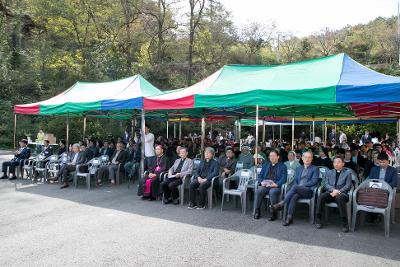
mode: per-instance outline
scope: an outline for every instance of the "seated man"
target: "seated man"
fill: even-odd
[[[223,185],[223,179],[224,179],[234,174],[235,172],[237,162],[233,151],[232,148],[227,148],[225,154],[225,160],[219,162],[220,170],[219,186],[219,190],[222,195]],[[230,182],[235,183],[235,180]]]
[[[156,200],[160,193],[159,189],[160,183],[160,174],[167,171],[169,165],[168,158],[164,154],[164,150],[162,146],[158,145],[155,149],[156,156],[150,157],[146,160],[148,165],[147,167],[148,173],[144,177],[142,183],[143,192],[142,199]]]
[[[269,194],[271,205],[278,203],[278,198],[281,191],[281,186],[286,182],[287,178],[287,168],[285,164],[279,162],[280,156],[278,150],[272,150],[269,154],[269,158],[270,162],[264,163],[260,174],[258,177],[258,181],[259,186],[256,192],[254,206],[255,204],[255,210],[254,219],[259,219],[261,215],[260,211],[263,199],[268,194]],[[277,212],[273,212],[269,220],[272,221],[277,218]]]
[[[69,187],[69,179],[68,177],[70,173],[76,171],[76,165],[82,164],[86,163],[87,160],[85,156],[85,153],[80,151],[80,147],[78,143],[77,143],[72,146],[72,153],[69,155],[67,163],[61,166],[59,173],[57,177],[55,177],[55,180],[59,180],[58,179],[60,175],[63,179],[64,184],[60,188],[63,189]]]
[[[340,216],[342,220],[343,228],[342,227],[343,232],[348,232],[349,228],[347,216],[346,205],[349,200],[349,196],[348,194],[352,186],[352,173],[348,170],[344,169],[344,159],[341,157],[336,157],[333,163],[334,169],[327,172],[325,180],[326,181],[322,192],[319,196],[317,201],[316,222],[316,226],[318,229],[322,228],[322,215],[321,217],[322,210],[325,206],[325,202],[326,203],[336,202],[338,206]]]
[[[243,163],[243,169],[249,169],[254,165],[253,156],[250,152],[250,150],[248,146],[244,146],[242,147],[242,151],[240,154],[237,162],[239,163]]]
[[[215,152],[212,147],[207,147],[204,152],[205,160],[201,161],[194,175],[194,181],[192,181],[190,185],[189,198],[190,198],[189,209],[205,209],[205,200],[207,196],[207,190],[211,185],[212,178],[219,175],[219,166],[218,162],[214,158]],[[198,188],[200,192],[199,204],[197,207],[196,200],[196,191]]]
[[[68,153],[68,151],[66,145],[66,141],[62,139],[62,140],[59,141],[59,145],[58,156],[60,156],[64,153]]]
[[[127,173],[129,178],[131,179],[137,174],[140,163],[141,157],[141,153],[140,149],[136,143],[133,139],[130,140],[129,155],[129,160],[124,166],[124,168]]]
[[[85,155],[86,160],[89,161],[94,157],[93,152],[89,149],[87,148],[87,144],[84,142],[83,141],[80,147],[81,153],[82,151]]]
[[[378,179],[383,180],[386,182],[393,188],[397,186],[397,172],[395,167],[389,166],[389,160],[388,155],[384,152],[383,152],[378,155],[378,158],[379,166],[373,166],[370,172],[369,179]]]
[[[114,152],[114,151],[113,147],[112,149],[109,142],[107,141],[105,141],[103,145],[103,146],[100,151],[100,155],[98,156],[106,155],[110,157],[108,158],[111,158]]]
[[[329,158],[328,151],[326,148],[321,147],[319,153],[319,158],[316,159],[315,165],[318,166],[323,166],[328,168],[331,169],[333,168],[332,160]]]
[[[117,148],[110,159],[110,164],[108,165],[103,166],[98,170],[97,179],[97,183],[100,187],[102,185],[102,181],[108,178],[109,179],[111,184],[114,185],[115,183],[115,177],[116,173],[118,170],[118,165],[121,164],[124,166],[129,157],[128,152],[124,150],[124,145],[121,141],[117,143]]]
[[[34,160],[35,162],[33,169],[33,176],[36,178],[38,175],[38,171],[37,173],[36,168],[43,168],[48,160],[47,160],[52,154],[52,150],[50,146],[50,144],[48,140],[44,140],[44,145],[42,149],[42,151],[39,155],[40,158],[41,156],[41,159],[37,158]]]
[[[187,157],[188,153],[187,148],[181,146],[179,153],[180,158],[176,160],[171,168],[169,169],[167,178],[161,185],[164,195],[164,203],[167,204],[173,202],[174,206],[179,204],[179,192],[177,187],[182,184],[183,178],[187,175],[191,175],[193,170],[193,161]]]
[[[344,159],[345,163],[345,166],[343,167],[349,168],[353,170],[357,173],[358,173],[359,167],[352,159],[352,154],[350,150],[346,150]]]
[[[23,163],[25,159],[29,159],[30,155],[30,149],[27,147],[28,141],[24,139],[22,139],[19,143],[20,147],[18,151],[16,151],[14,156],[12,160],[10,161],[6,161],[2,163],[2,169],[3,175],[0,179],[5,179],[9,178],[9,180],[13,180],[16,179],[15,174],[15,167],[22,167]],[[9,168],[9,176],[7,176],[7,168]]]
[[[282,201],[277,204],[270,206],[272,212],[276,212],[282,209],[286,203],[288,206],[288,212],[286,220],[283,222],[283,226],[287,226],[293,223],[293,216],[298,198],[312,198],[314,189],[318,182],[319,178],[319,168],[312,165],[313,156],[312,152],[304,152],[302,158],[303,163],[304,165],[297,168],[295,173],[294,184],[293,186],[286,195],[283,201]]]

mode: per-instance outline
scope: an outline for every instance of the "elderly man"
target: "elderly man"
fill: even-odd
[[[12,160],[10,161],[6,161],[2,163],[2,169],[3,175],[0,179],[7,179],[8,177],[11,180],[15,179],[15,167],[20,166],[22,166],[23,162],[25,159],[29,159],[30,155],[30,149],[27,147],[28,141],[24,139],[19,142],[20,147],[18,151],[16,151],[14,156]],[[9,177],[7,175],[7,168],[9,168]]]
[[[110,157],[111,164],[103,166],[98,170],[98,178],[97,182],[100,187],[102,185],[102,181],[107,178],[107,175],[112,185],[116,184],[115,183],[115,177],[116,173],[118,170],[118,165],[124,166],[127,161],[128,161],[129,157],[129,156],[128,152],[124,149],[125,147],[124,143],[120,142],[117,143],[117,148],[114,152],[111,158]]]
[[[179,205],[179,192],[177,187],[182,184],[183,178],[187,175],[191,175],[193,170],[193,161],[188,158],[188,152],[186,147],[180,147],[179,154],[180,158],[175,161],[173,165],[169,170],[167,179],[161,183],[161,187],[163,191],[164,195],[164,204],[170,204],[171,202],[175,205]]]
[[[254,165],[253,156],[250,152],[250,150],[248,146],[243,146],[242,148],[242,152],[241,152],[237,161],[238,163],[242,163],[244,169],[249,169]]]
[[[142,194],[142,199],[156,200],[160,193],[159,191],[160,181],[160,174],[167,171],[169,166],[168,159],[164,153],[164,149],[161,145],[157,145],[155,149],[156,156],[152,157],[146,159],[146,162],[148,173],[143,179],[142,184],[142,188],[145,190]]]
[[[334,169],[327,172],[326,177],[326,182],[322,190],[324,191],[319,196],[317,202],[316,222],[316,226],[318,229],[322,228],[321,215],[323,209],[326,203],[336,202],[338,206],[340,216],[342,221],[343,227],[343,232],[349,232],[349,227],[347,217],[346,205],[349,200],[349,196],[348,194],[352,186],[352,179],[351,172],[344,168],[344,159],[341,157],[336,157],[333,163]]]
[[[279,161],[280,156],[278,150],[272,150],[269,154],[269,163],[264,163],[260,174],[258,177],[258,182],[259,186],[256,193],[254,205],[255,205],[255,210],[254,219],[259,219],[261,215],[260,211],[263,199],[268,194],[272,205],[278,203],[279,193],[280,195],[282,185],[286,183],[287,177],[287,169],[286,165]],[[274,211],[269,219],[270,221],[274,221],[277,217],[277,212]]]
[[[379,166],[373,166],[371,170],[369,175],[369,179],[378,179],[383,180],[389,184],[392,188],[397,186],[397,172],[395,167],[389,166],[389,164],[388,155],[384,152],[383,152],[378,155],[377,159],[379,163]]]
[[[42,151],[34,161],[33,168],[33,177],[36,179],[38,175],[37,168],[41,168],[45,167],[46,162],[47,162],[49,157],[53,154],[53,152],[50,146],[50,142],[48,140],[44,140],[43,143]]]
[[[67,163],[62,166],[57,177],[55,177],[55,180],[58,180],[58,177],[60,174],[63,179],[64,184],[60,188],[63,189],[69,187],[69,182],[68,177],[70,173],[76,171],[76,165],[82,164],[86,163],[87,160],[84,152],[80,151],[80,147],[77,143],[72,146],[72,153],[69,155]]]
[[[282,209],[286,203],[288,206],[288,212],[286,220],[283,222],[283,226],[288,226],[293,223],[293,216],[298,198],[311,198],[313,195],[313,191],[317,184],[319,179],[319,171],[318,167],[312,165],[313,155],[311,152],[304,152],[302,156],[302,160],[304,165],[297,168],[295,173],[294,184],[293,186],[286,195],[283,201],[282,201],[277,204],[270,206],[272,212],[276,212]]]
[[[201,161],[194,175],[194,179],[190,185],[189,197],[190,197],[189,209],[198,209],[200,210],[205,208],[205,200],[207,196],[207,189],[211,186],[211,182],[213,178],[219,175],[219,166],[218,162],[214,158],[215,152],[213,148],[207,147],[204,152],[205,159]],[[196,190],[199,189],[200,193],[198,205],[197,206],[196,199]]]
[[[130,144],[129,148],[129,152],[127,151],[129,154],[129,160],[124,166],[124,168],[128,174],[129,179],[133,179],[137,173],[139,168],[141,157],[141,153],[140,148],[132,138],[129,142]]]

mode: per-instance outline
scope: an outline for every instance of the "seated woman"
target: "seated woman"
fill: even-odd
[[[291,183],[293,182],[295,171],[296,169],[301,166],[299,162],[296,158],[296,153],[293,151],[289,151],[288,154],[288,161],[284,162],[285,166],[287,167],[288,173],[288,182]]]
[[[168,159],[164,154],[164,149],[159,144],[155,149],[156,156],[152,157],[147,160],[148,167],[147,170],[149,171],[144,177],[142,183],[143,192],[142,199],[146,199],[153,200],[157,199],[160,193],[160,173],[168,171],[169,166]]]

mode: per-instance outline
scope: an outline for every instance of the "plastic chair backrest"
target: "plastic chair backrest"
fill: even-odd
[[[370,187],[370,183],[378,183],[382,186],[379,188],[387,190],[390,192],[392,191],[392,187],[386,182],[384,180],[376,179],[368,179],[361,183],[359,187],[362,188],[366,188]]]
[[[59,155],[52,155],[51,157],[50,155],[49,161],[52,163],[58,162],[59,161],[58,156]]]
[[[67,153],[63,153],[61,156],[61,162],[63,163],[67,163],[68,159],[68,154]]]
[[[107,155],[102,155],[100,158],[100,164],[105,164],[109,162],[109,156]]]
[[[199,164],[200,166],[201,159],[197,158],[196,158],[193,160],[194,166],[195,171],[197,168],[198,170]]]
[[[353,184],[355,188],[359,185],[359,182],[358,177],[355,171],[350,168],[345,167],[344,169],[345,169],[351,172]]]
[[[239,178],[240,178],[238,187],[237,189],[241,191],[247,190],[246,189],[247,185],[252,176],[251,173],[251,171],[247,169],[242,169],[241,171],[240,169]]]
[[[237,162],[236,167],[236,171],[242,170],[244,165],[243,166],[243,162]]]

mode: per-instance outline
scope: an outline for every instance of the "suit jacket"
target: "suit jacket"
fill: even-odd
[[[112,155],[113,155],[114,151],[114,149],[110,148],[102,148],[100,154],[101,155],[105,155],[109,156],[110,159]]]
[[[317,166],[311,165],[308,168],[306,177],[307,177],[306,183],[302,185],[308,187],[312,190],[314,189],[317,184],[319,180],[319,169]],[[304,166],[301,166],[297,168],[295,172],[295,176],[294,180],[295,184],[299,185],[301,181],[301,176],[304,169]]]
[[[145,163],[145,170],[147,170],[151,173],[157,174],[158,175],[162,173],[167,171],[169,166],[168,158],[164,155],[163,154],[159,160],[159,166],[160,166],[159,170],[156,170],[157,164],[157,156],[147,157]]]
[[[78,152],[78,156],[76,161],[75,164],[76,165],[83,164],[87,162],[86,154],[87,153],[79,151],[81,152]],[[69,156],[69,158],[68,162],[71,163],[72,163],[73,160],[75,156],[75,153],[71,152]]]
[[[50,146],[47,147],[40,153],[43,154],[45,157],[46,158],[52,155],[52,150]]]
[[[128,161],[129,157],[129,155],[127,151],[123,150],[121,150],[116,159],[117,162],[122,164],[123,165]],[[109,159],[112,164],[112,161],[116,155],[118,151],[116,150],[115,150],[111,157]]]
[[[337,170],[333,169],[327,172],[326,177],[326,182],[324,186],[324,189],[329,192],[331,192],[335,189],[339,190],[342,193],[348,194],[352,186],[352,175],[350,171],[345,169],[343,169],[338,178],[338,180],[335,188],[336,175],[336,171]]]
[[[286,183],[287,177],[287,169],[286,165],[280,162],[278,162],[275,167],[274,172],[273,178],[272,180],[277,184],[279,188],[285,183]],[[258,177],[258,182],[260,183],[264,180],[268,180],[268,175],[271,165],[271,163],[264,163],[261,170],[260,174]]]
[[[129,161],[131,161],[135,163],[136,162],[140,162],[141,158],[141,152],[139,148],[135,148],[137,149],[133,149],[129,151],[127,149],[127,151],[129,154]]]
[[[183,164],[180,172],[181,176],[180,177],[182,178],[187,175],[191,175],[193,171],[193,162],[191,159],[187,158],[186,158]],[[174,173],[178,167],[181,160],[181,157],[174,162],[173,166],[169,169],[168,173],[168,177],[174,176],[173,175]]]
[[[326,159],[318,158],[315,160],[315,165],[319,166],[323,166],[329,168],[329,169],[333,169],[333,165],[332,160],[328,157],[324,158]]]
[[[16,154],[13,160],[19,162],[20,162],[26,159],[30,159],[29,158],[31,154],[30,149],[28,147],[24,147],[26,148],[23,148],[21,152]]]
[[[204,178],[211,182],[212,178],[218,176],[219,176],[219,166],[218,161],[217,161],[214,159],[212,159],[208,170],[207,177],[202,177],[204,180]],[[202,160],[199,165],[195,173],[195,178],[200,177],[201,177],[200,174],[201,174],[204,167],[205,160]]]
[[[223,164],[219,163],[220,165],[221,173],[225,167],[226,168],[230,170],[230,175],[234,174],[235,172],[235,170],[237,162],[235,158],[231,159],[226,158],[223,162]]]
[[[392,167],[393,166],[388,166],[386,170],[385,177],[384,181],[391,185],[392,188],[397,186],[397,173],[396,168]],[[369,179],[379,179],[380,167],[378,166],[373,166],[370,172]]]

